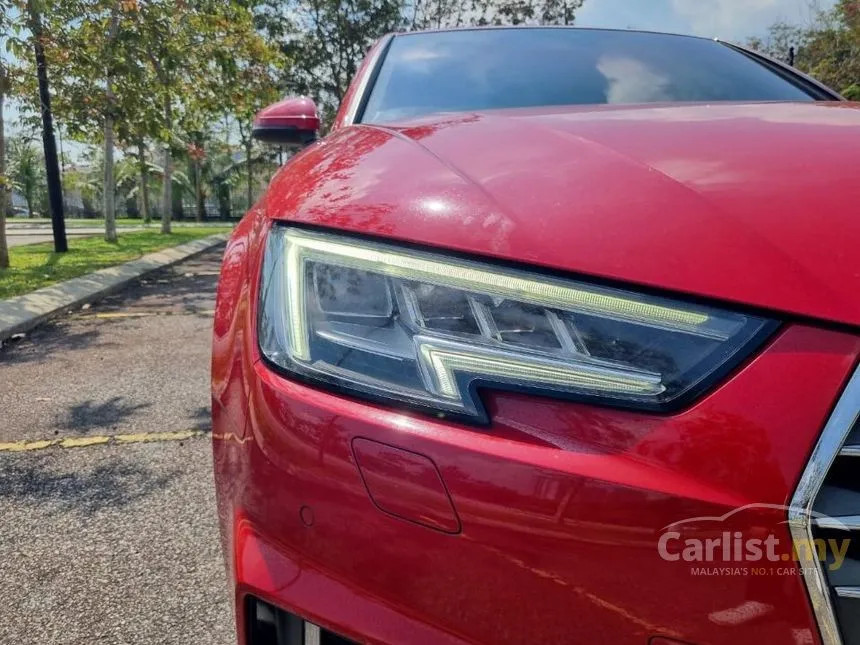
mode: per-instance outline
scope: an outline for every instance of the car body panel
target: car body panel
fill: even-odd
[[[587,642],[642,643],[651,635],[671,636],[687,642],[740,645],[764,642],[788,642],[799,633],[806,643],[817,638],[800,576],[765,576],[752,583],[747,576],[692,577],[688,565],[660,560],[655,543],[662,527],[689,517],[719,516],[750,503],[786,504],[835,397],[860,353],[860,340],[856,336],[795,325],[784,330],[769,348],[698,405],[679,415],[656,416],[503,393],[487,395],[494,426],[483,431],[355,401],[286,380],[259,362],[255,363],[245,439],[214,441],[222,515],[230,531],[237,594],[255,594],[362,643],[476,642],[495,643],[578,642],[573,635],[587,635]],[[350,446],[356,438],[369,438],[433,459],[462,521],[460,534],[450,535],[380,511],[367,493]],[[766,527],[787,540],[782,510],[752,510],[729,527],[752,535]],[[770,608],[743,630],[714,618],[749,601]],[[314,510],[311,527],[301,519],[304,506]],[[792,401],[791,422],[786,424],[785,401]],[[422,637],[413,636],[414,620],[422,625]]]
[[[619,281],[853,325],[860,325],[860,262],[856,256],[860,233],[860,183],[854,181],[860,120],[860,107],[851,103],[690,105],[518,110],[443,116],[400,127],[356,126],[344,129],[289,163],[273,181],[268,212],[274,218],[320,225]]]
[[[769,533],[789,542],[785,510],[829,413],[860,356],[860,264],[856,259],[860,186],[855,181],[860,111],[856,105],[746,104],[576,107],[444,115],[384,126],[354,123],[384,40],[358,71],[329,136],[296,155],[278,172],[267,193],[236,229],[227,247],[215,312],[212,369],[213,447],[221,537],[236,610],[238,641],[247,643],[245,596],[255,596],[357,642],[393,645],[571,643],[643,645],[656,636],[701,645],[818,644],[819,634],[797,563],[788,559],[781,575],[694,574],[688,563],[661,559],[656,543],[666,528],[693,517],[684,535],[712,535],[718,525],[747,537]],[[260,270],[266,234],[275,220],[496,260],[591,280],[762,311],[785,324],[762,348],[687,408],[672,414],[635,412],[511,392],[481,390],[491,423],[481,428],[364,401],[292,380],[263,361],[256,341]]]

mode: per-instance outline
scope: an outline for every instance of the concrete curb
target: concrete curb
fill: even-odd
[[[66,312],[73,308],[98,300],[122,288],[134,280],[148,273],[177,263],[199,254],[224,242],[229,238],[229,234],[218,234],[146,255],[134,261],[101,270],[19,296],[0,301],[0,343],[15,334],[28,331],[50,318]]]

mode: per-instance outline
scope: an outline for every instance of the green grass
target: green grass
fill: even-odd
[[[149,253],[210,235],[228,231],[230,227],[195,227],[174,230],[170,235],[163,235],[157,230],[148,230],[120,233],[118,244],[107,243],[99,236],[69,239],[69,252],[62,254],[53,253],[53,243],[41,243],[10,248],[10,268],[0,271],[0,299],[16,296],[59,282],[83,275],[99,269],[131,261]]]
[[[104,220],[99,218],[91,219],[78,219],[68,218],[65,220],[66,226],[70,228],[81,227],[104,226]],[[116,226],[144,226],[143,219],[120,218],[116,218]],[[153,219],[149,225],[150,227],[155,226],[160,226],[160,220]],[[180,224],[180,222],[172,222],[172,225]]]
[[[66,218],[65,221],[66,228],[100,227],[104,226],[104,220],[99,218],[88,218],[84,219]],[[160,227],[160,219],[154,218],[148,226],[144,224],[143,219],[123,218],[116,218],[116,226],[128,226],[154,228]],[[24,217],[13,217],[6,221],[13,224],[34,224],[50,225],[51,221],[50,219],[40,217],[31,219]],[[172,227],[203,226],[217,226],[220,224],[211,221],[202,223],[198,223],[192,220],[172,221]]]

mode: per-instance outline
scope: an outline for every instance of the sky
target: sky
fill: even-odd
[[[780,20],[802,24],[809,20],[815,6],[825,9],[832,7],[836,0],[586,0],[576,15],[576,26],[588,27],[631,28],[718,37],[726,40],[745,42],[749,37],[763,35],[769,26]]]

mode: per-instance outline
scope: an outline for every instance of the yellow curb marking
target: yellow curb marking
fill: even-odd
[[[89,436],[85,437],[73,437],[62,439],[10,442],[12,443],[0,443],[0,452],[20,452],[41,450],[52,447],[71,448],[87,447],[95,445],[114,444],[125,444],[180,441],[203,436],[209,434],[203,431],[193,430],[173,432],[160,432]]]
[[[0,443],[0,451],[15,452],[45,449],[59,442],[56,440],[42,440],[40,441],[23,441],[11,443]]]
[[[113,438],[120,443],[137,443],[167,441],[179,441],[203,435],[203,431],[181,431],[177,432],[145,433],[115,435]]]
[[[69,438],[60,441],[59,445],[64,448],[79,447],[84,447],[107,443],[110,441],[110,437],[104,436],[91,436],[93,437]]]

